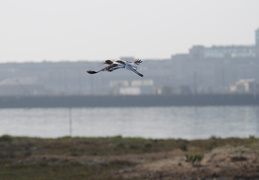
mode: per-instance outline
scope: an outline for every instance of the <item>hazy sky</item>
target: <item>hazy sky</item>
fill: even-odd
[[[259,0],[0,0],[0,62],[6,62],[15,61],[19,62],[32,61],[53,61],[68,60],[72,61],[83,60],[95,60],[114,59],[124,56],[132,56],[143,59],[154,58],[170,58],[171,55],[179,53],[187,53],[190,47],[194,45],[203,45],[207,46],[218,45],[250,45],[255,43],[254,38],[254,32],[259,26]]]

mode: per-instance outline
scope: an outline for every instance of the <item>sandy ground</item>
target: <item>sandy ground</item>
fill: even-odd
[[[209,153],[205,154],[201,162],[191,163],[186,161],[186,157],[184,154],[173,152],[166,157],[162,159],[158,159],[153,161],[140,164],[135,167],[136,171],[139,171],[143,173],[149,178],[146,179],[259,179],[259,167],[258,154],[254,151],[250,149],[242,147],[236,148],[230,147],[224,148],[216,149]]]

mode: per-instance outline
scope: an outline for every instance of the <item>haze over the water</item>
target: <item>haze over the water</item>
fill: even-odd
[[[17,62],[36,61],[40,62],[44,60],[50,61],[71,60],[69,61],[86,60],[101,60],[109,58],[118,58],[122,56],[132,56],[143,59],[154,58],[160,59],[169,58],[172,54],[183,53],[187,53],[189,48],[193,45],[203,45],[207,46],[218,45],[243,45],[254,44],[254,32],[259,26],[258,20],[259,14],[259,0],[180,0],[72,0],[4,0],[0,2],[0,20],[1,24],[0,33],[0,62]]]

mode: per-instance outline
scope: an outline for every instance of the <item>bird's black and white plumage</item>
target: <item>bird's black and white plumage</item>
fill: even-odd
[[[111,61],[112,60],[107,60],[103,63],[109,65],[107,66],[102,69],[98,71],[88,70],[87,73],[91,74],[95,74],[102,71],[106,71],[111,72],[118,69],[122,68],[126,68],[125,69],[133,71],[133,72],[142,77],[143,77],[143,74],[139,73],[137,70],[137,65],[138,65],[143,62],[139,59],[135,59],[137,60],[134,60],[134,62],[130,62],[121,60]]]

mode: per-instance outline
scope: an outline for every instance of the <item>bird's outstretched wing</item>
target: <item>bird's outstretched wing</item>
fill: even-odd
[[[112,72],[112,71],[117,69],[121,67],[118,66],[118,64],[115,64],[113,63],[105,67],[100,70],[96,71],[91,70],[85,71],[90,74],[94,74],[98,73],[102,71],[105,71]]]

